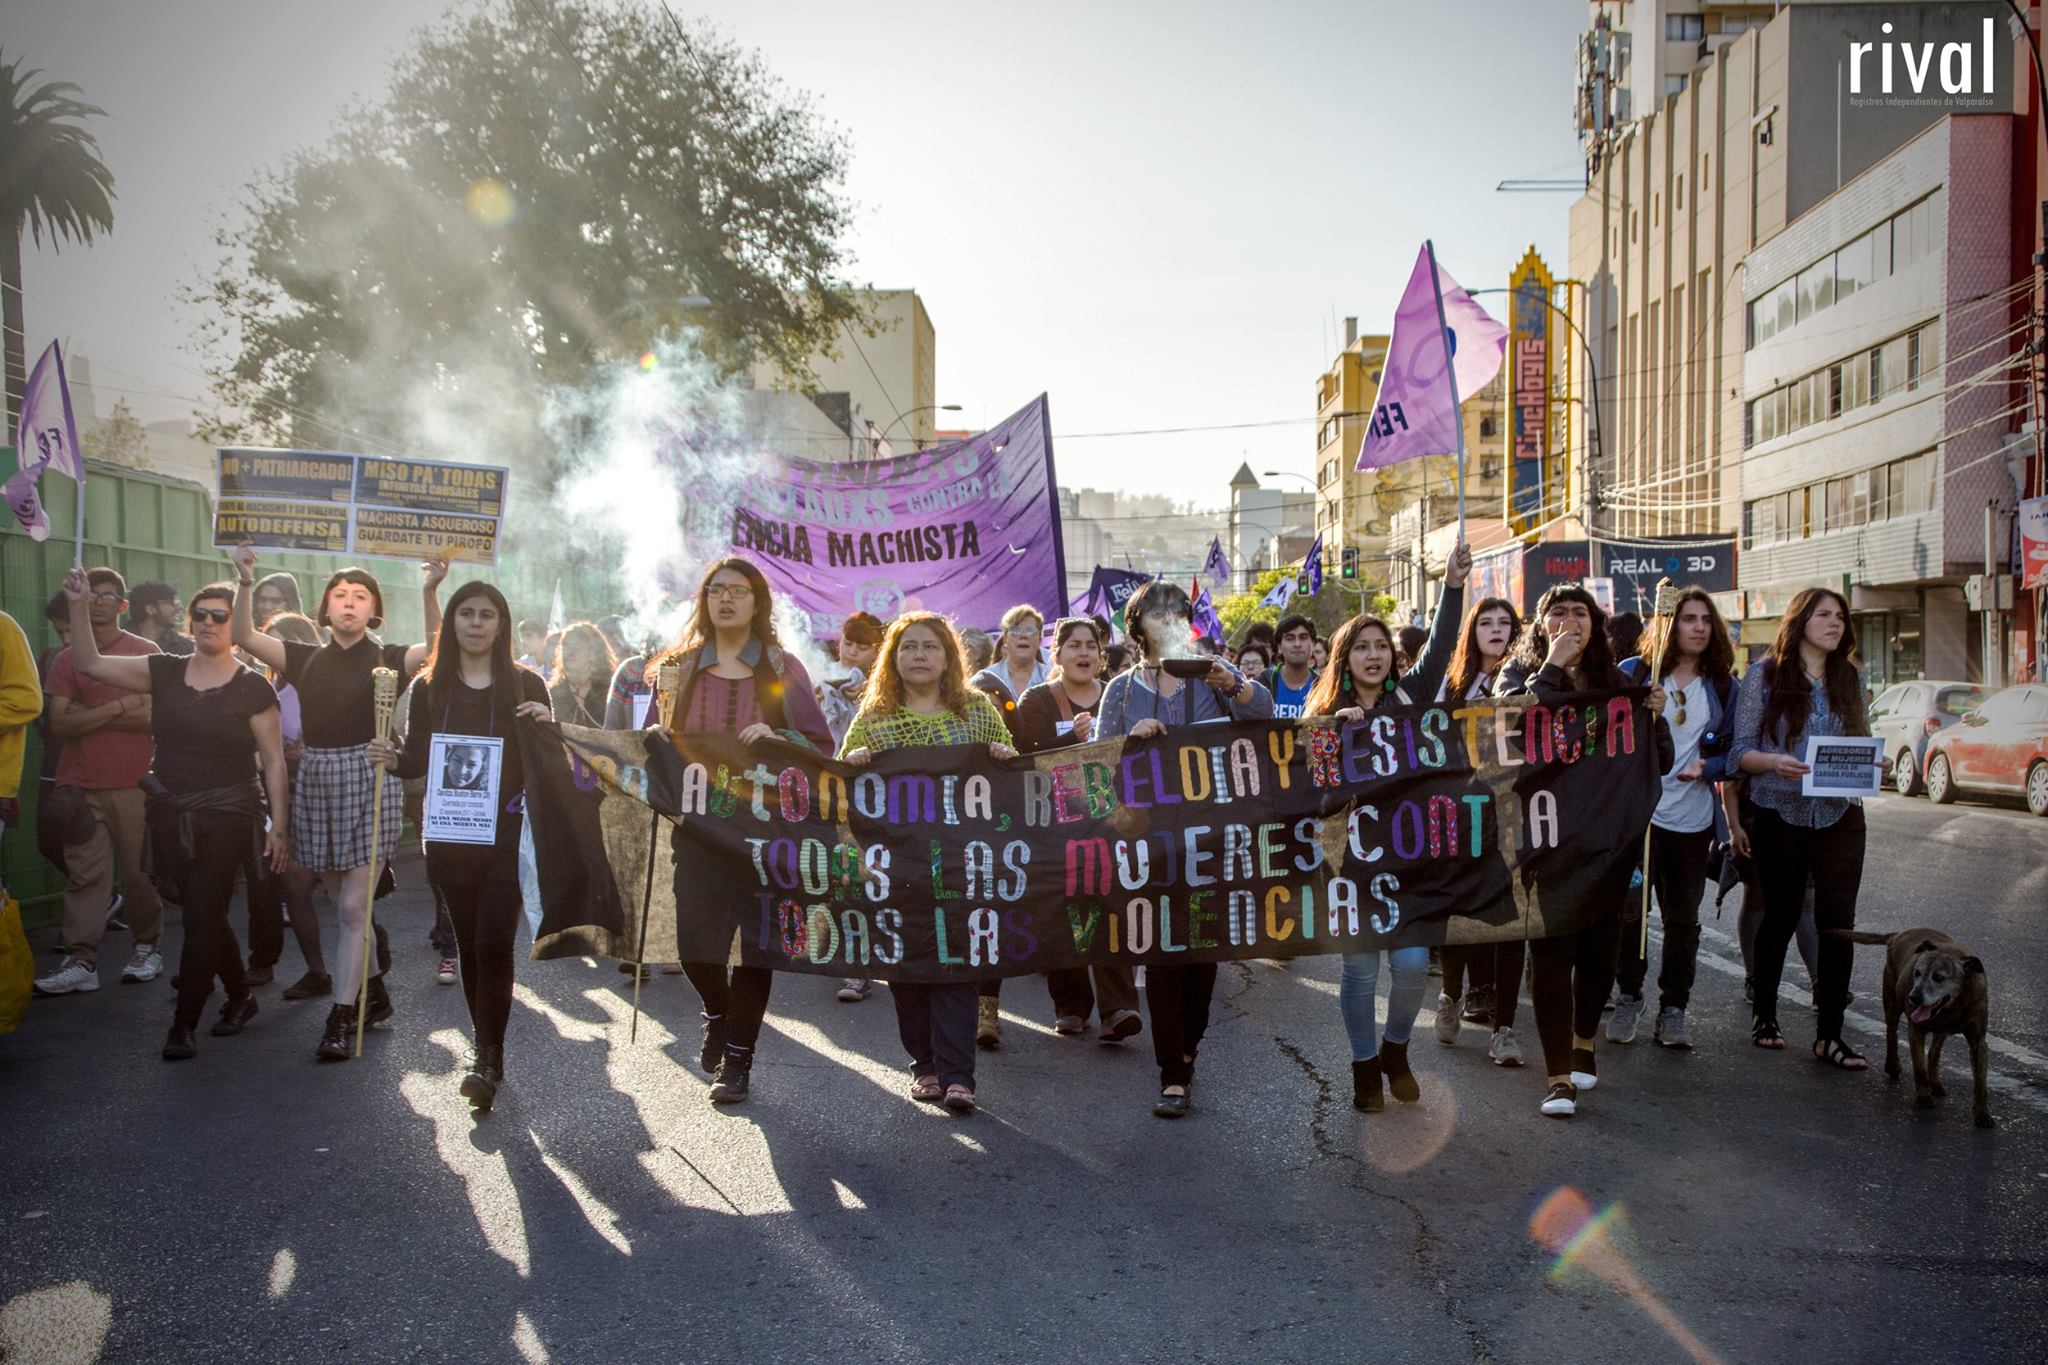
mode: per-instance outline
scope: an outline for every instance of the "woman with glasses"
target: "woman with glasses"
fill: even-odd
[[[1014,717],[1019,702],[1027,690],[1044,682],[1049,672],[1041,650],[1044,622],[1037,609],[1028,605],[1017,605],[1004,612],[995,661],[971,677],[969,684],[987,693],[995,700],[1006,721],[1014,730]]]
[[[1186,592],[1170,582],[1156,578],[1140,586],[1126,603],[1125,617],[1139,656],[1136,666],[1112,679],[1105,690],[1095,731],[1102,738],[1125,736],[1140,740],[1211,721],[1272,718],[1271,692],[1221,659],[1211,659],[1206,674],[1186,681],[1161,667],[1167,657],[1194,657],[1192,609]],[[1207,1026],[1218,968],[1214,962],[1183,966],[1148,965],[1146,994],[1161,1087],[1152,1112],[1162,1118],[1180,1118],[1192,1111],[1191,1088],[1197,1054]]]
[[[1662,791],[1651,822],[1649,864],[1645,870],[1664,925],[1654,1040],[1667,1048],[1690,1049],[1686,1019],[1700,939],[1699,908],[1706,886],[1708,855],[1717,824],[1715,784],[1727,776],[1726,754],[1732,731],[1737,692],[1733,675],[1734,649],[1726,628],[1706,590],[1690,586],[1679,593],[1672,615],[1655,617],[1641,641],[1648,652],[1621,665],[1633,682],[1648,682],[1649,659],[1659,660],[1660,684],[1668,699],[1664,715],[1674,739],[1675,761],[1662,780]],[[1642,947],[1640,898],[1630,898],[1622,913],[1617,978],[1619,999],[1607,1027],[1607,1040],[1622,1045],[1635,1040],[1644,1006],[1647,959]]]
[[[80,672],[110,686],[151,696],[154,751],[151,772],[165,790],[150,812],[160,850],[174,850],[185,930],[174,1017],[161,1054],[167,1062],[196,1056],[196,1029],[217,975],[228,994],[212,1035],[237,1035],[259,1011],[228,916],[237,875],[256,846],[271,871],[282,871],[289,859],[282,823],[287,780],[275,693],[262,677],[236,660],[231,623],[237,594],[223,582],[196,591],[188,611],[196,650],[192,655],[111,656],[100,653],[90,621],[86,572],[73,568],[62,587],[70,606],[74,662]],[[277,817],[266,830],[261,802],[264,793]]]
[[[1025,692],[1011,721],[1020,753],[1031,754],[1086,744],[1097,735],[1093,724],[1105,690],[1103,678],[1107,624],[1094,617],[1068,617],[1055,626],[1054,666],[1046,681]],[[1132,968],[1106,964],[1049,971],[1046,978],[1055,1009],[1055,1032],[1066,1037],[1084,1035],[1091,1010],[1098,1014],[1100,1042],[1121,1042],[1143,1031]],[[993,993],[984,985],[984,998]]]
[[[1356,724],[1382,705],[1411,705],[1436,698],[1458,642],[1464,583],[1471,567],[1471,554],[1461,539],[1451,552],[1433,622],[1412,671],[1396,674],[1397,643],[1385,622],[1373,615],[1358,615],[1340,627],[1331,640],[1329,664],[1305,698],[1305,715]],[[1351,1050],[1355,1110],[1377,1112],[1384,1108],[1382,1080],[1401,1103],[1418,1103],[1421,1091],[1408,1062],[1408,1046],[1426,987],[1429,951],[1425,944],[1386,949],[1391,981],[1384,1037],[1376,1030],[1377,990],[1381,949],[1344,953],[1338,1000]]]
[[[876,752],[894,749],[984,744],[998,761],[1016,757],[1009,730],[988,696],[967,685],[962,648],[947,620],[927,611],[900,615],[886,631],[862,704],[842,744],[840,758],[858,767],[869,763]],[[960,1116],[973,1113],[977,1104],[974,1086],[977,987],[965,982],[919,983],[891,982],[901,1041],[911,1058],[913,1101],[939,1103]]]
[[[783,649],[773,617],[774,604],[769,584],[759,568],[743,556],[731,555],[710,564],[700,581],[691,622],[674,648],[647,670],[657,680],[662,662],[678,665],[677,696],[670,723],[672,735],[728,734],[749,745],[780,737],[829,754],[832,737],[807,671],[796,657]],[[702,1068],[718,1078],[708,1096],[716,1104],[739,1104],[749,1097],[752,1064],[773,980],[770,968],[727,965],[722,962],[683,962],[683,971],[702,1000]],[[679,915],[695,894],[682,860],[683,830],[679,823],[673,835],[675,896]],[[649,714],[659,716],[658,697]]]
[[[381,587],[369,571],[351,566],[334,572],[319,597],[318,622],[331,636],[321,647],[280,640],[256,630],[253,617],[255,550],[244,544],[232,554],[238,576],[234,602],[234,644],[298,689],[304,744],[291,811],[292,844],[298,863],[322,877],[339,912],[342,945],[332,977],[331,1007],[316,1055],[323,1061],[344,1061],[352,1057],[356,1007],[364,966],[360,949],[369,897],[396,846],[402,823],[402,801],[395,792],[377,808],[373,800],[373,783],[382,773],[368,761],[368,746],[375,733],[373,670],[383,666],[398,673],[401,687],[426,660],[428,644],[386,645],[370,634],[383,623]],[[438,590],[449,569],[446,560],[422,563],[423,610],[428,635],[437,634],[442,620]],[[394,1009],[380,972],[367,984],[367,1024],[389,1019]],[[380,823],[372,829],[372,808],[381,810]]]

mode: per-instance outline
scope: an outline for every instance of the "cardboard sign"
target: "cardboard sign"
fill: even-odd
[[[1801,793],[1806,796],[1850,798],[1880,795],[1888,768],[1884,753],[1884,741],[1877,737],[1849,737],[1809,736],[1806,742],[1804,760],[1811,770],[1801,778]]]
[[[224,448],[218,450],[214,543],[374,557],[414,559],[439,558],[494,564],[510,471],[497,467],[314,451]]]

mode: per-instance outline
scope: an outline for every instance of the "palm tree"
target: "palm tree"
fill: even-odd
[[[90,244],[95,232],[112,230],[113,176],[100,159],[97,141],[77,121],[106,111],[73,98],[79,87],[67,82],[32,83],[43,73],[0,60],[0,321],[4,321],[6,429],[0,445],[12,441],[26,379],[21,240],[25,228],[40,247],[47,231],[53,250],[63,238]]]

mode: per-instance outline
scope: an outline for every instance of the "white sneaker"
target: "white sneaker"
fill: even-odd
[[[872,989],[872,982],[864,978],[845,978],[837,993],[837,1001],[844,1003],[857,1003],[868,998]]]
[[[1571,1085],[1557,1082],[1551,1086],[1540,1106],[1540,1112],[1546,1116],[1565,1118],[1574,1117],[1576,1110],[1576,1093]]]
[[[49,995],[95,991],[101,987],[96,965],[90,965],[75,957],[67,957],[57,971],[45,977],[36,979],[33,984],[35,993]]]
[[[1461,1027],[1458,1001],[1440,992],[1437,1005],[1434,1029],[1439,1042],[1448,1046],[1455,1046],[1459,1038]]]
[[[1489,1058],[1497,1065],[1504,1067],[1519,1067],[1525,1064],[1523,1055],[1511,1027],[1494,1029],[1488,1051]]]
[[[162,958],[154,944],[138,944],[129,962],[123,969],[120,980],[125,984],[143,983],[153,980],[161,973],[163,966]]]

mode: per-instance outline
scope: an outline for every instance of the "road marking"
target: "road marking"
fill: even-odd
[[[2048,1081],[2048,1058],[2002,1038],[1987,1034],[1987,1049],[1993,1054],[2011,1059],[2031,1074],[2013,1077],[1992,1066],[1987,1068],[1987,1087],[2038,1112],[2048,1115],[2048,1092],[2041,1087]],[[1739,981],[1747,975],[1741,960],[1739,940],[1702,923],[1702,948],[1697,961]],[[1883,1020],[1852,1007],[1845,1014],[1845,1025],[1882,1042],[1886,1034]],[[1793,1003],[1810,1008],[1814,1000],[1810,992],[1782,979],[1779,994]],[[1945,1086],[1954,1080],[1956,1059],[1952,1048],[1945,1058]],[[1968,1062],[1966,1049],[1961,1062],[1964,1084],[1968,1085]],[[1871,1069],[1882,1072],[1882,1055],[1871,1057]],[[1709,942],[1733,956],[1704,950]],[[1662,933],[1653,929],[1652,937],[1661,947]],[[1909,1071],[1911,1063],[1902,1055],[1902,1067]],[[1903,1024],[1900,1051],[1906,1053]]]

